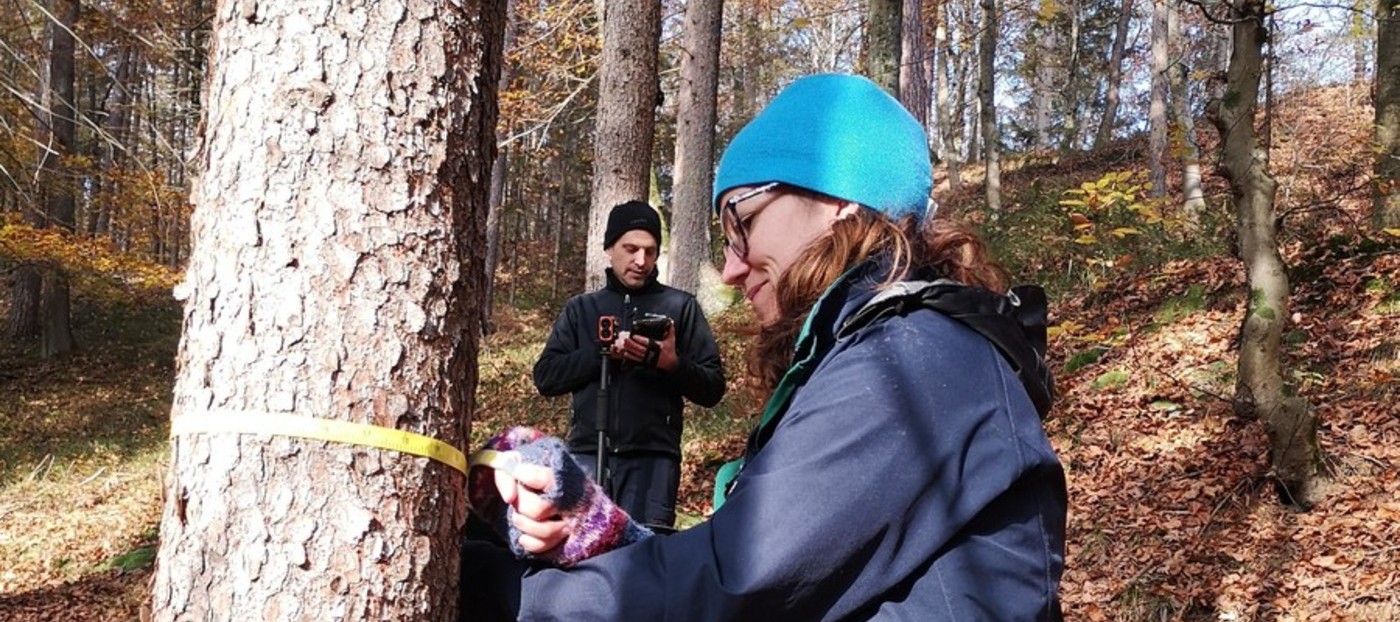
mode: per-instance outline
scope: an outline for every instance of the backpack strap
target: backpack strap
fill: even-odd
[[[989,340],[1012,367],[1042,419],[1049,414],[1054,396],[1053,377],[1044,360],[1047,348],[1046,327],[1048,316],[1047,299],[1042,288],[1032,285],[1016,286],[1005,295],[946,279],[933,281],[906,281],[897,283],[878,294],[848,318],[836,335],[841,339],[870,324],[925,308],[937,311],[963,324]]]

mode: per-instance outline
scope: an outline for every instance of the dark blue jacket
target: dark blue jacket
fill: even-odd
[[[532,568],[522,572],[519,564],[474,544],[467,549],[463,580],[472,619],[499,605],[521,620],[619,621],[754,620],[762,622],[831,620],[992,621],[1060,619],[1058,588],[1063,565],[1066,495],[1062,469],[1043,431],[1039,417],[1012,369],[987,340],[936,311],[922,309],[873,324],[839,341],[833,339],[841,321],[873,295],[868,278],[837,284],[818,304],[798,351],[812,347],[811,373],[795,392],[768,440],[750,458],[723,506],[706,522],[674,535],[651,538],[590,559],[571,569]]]
[[[597,398],[602,367],[601,346],[597,335],[598,318],[604,314],[622,318],[629,314],[657,313],[672,318],[675,323],[677,366],[669,372],[610,360],[608,438],[614,452],[655,451],[679,457],[683,425],[683,398],[705,407],[716,405],[726,391],[724,373],[716,341],[697,301],[691,294],[659,283],[654,272],[640,288],[629,289],[608,269],[606,287],[570,298],[557,320],[533,371],[534,382],[541,395],[554,396],[572,393],[569,447],[574,452],[595,452],[597,443]],[[630,298],[630,308],[624,308],[624,296]]]

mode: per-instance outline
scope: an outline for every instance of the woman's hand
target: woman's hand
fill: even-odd
[[[564,543],[569,538],[568,526],[552,503],[544,497],[544,492],[553,489],[555,484],[553,472],[549,468],[517,461],[514,468],[495,470],[495,483],[503,501],[516,510],[512,519],[513,526],[521,533],[518,544],[524,551],[537,555],[550,551]]]

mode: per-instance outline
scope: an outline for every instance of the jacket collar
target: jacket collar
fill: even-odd
[[[612,268],[608,266],[605,270],[606,284],[604,289],[620,294],[628,294],[653,293],[661,291],[664,287],[658,280],[659,271],[655,267],[641,287],[634,289],[627,287],[615,274]]]
[[[887,271],[882,260],[867,260],[850,269],[830,285],[814,304],[803,326],[795,346],[793,362],[780,381],[766,405],[753,439],[760,446],[765,443],[776,418],[785,410],[795,390],[805,382],[821,359],[836,341],[837,328],[845,318],[859,309],[876,294],[875,286]]]
[[[717,474],[713,499],[714,509],[718,509],[724,502],[748,459],[766,444],[796,390],[805,383],[824,355],[836,341],[837,328],[850,316],[876,295],[875,286],[889,270],[884,260],[872,259],[853,267],[833,282],[814,304],[798,337],[792,364],[779,382],[766,404],[759,422],[749,436],[744,456],[722,466]]]

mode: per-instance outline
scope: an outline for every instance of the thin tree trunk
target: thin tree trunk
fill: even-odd
[[[1202,173],[1200,163],[1200,151],[1195,138],[1194,120],[1190,103],[1186,67],[1184,63],[1185,53],[1179,24],[1180,8],[1179,0],[1168,0],[1168,48],[1173,52],[1168,72],[1172,116],[1176,121],[1178,149],[1182,163],[1182,212],[1188,226],[1195,230],[1200,225],[1206,206],[1202,184]]]
[[[1279,252],[1274,207],[1277,183],[1268,170],[1267,151],[1259,143],[1254,128],[1264,58],[1266,1],[1242,0],[1231,6],[1234,44],[1224,92],[1215,94],[1206,111],[1222,137],[1222,170],[1230,184],[1236,212],[1240,253],[1245,265],[1250,293],[1239,346],[1239,372],[1235,400],[1236,410],[1259,417],[1264,423],[1269,440],[1272,468],[1284,502],[1304,508],[1314,502],[1314,482],[1320,462],[1316,435],[1317,419],[1306,401],[1290,394],[1283,365],[1282,333],[1289,316],[1290,289],[1287,271]]]
[[[899,99],[910,112],[928,132],[931,99],[928,86],[928,69],[930,58],[925,43],[921,0],[908,0],[903,3],[901,51],[898,76],[899,90]]]
[[[498,152],[492,167],[489,198],[489,210],[486,228],[486,255],[484,273],[481,326],[484,335],[493,332],[492,317],[494,310],[495,277],[501,254],[501,213],[505,196],[506,179],[509,163],[507,148],[504,144],[510,128],[498,125],[495,135]],[[506,0],[505,12],[506,18],[503,40],[503,56],[509,54],[515,46],[516,32],[516,0]],[[514,74],[511,64],[502,62],[497,92],[502,93],[508,92]]]
[[[553,224],[549,229],[552,233],[552,259],[550,300],[555,300],[559,299],[559,291],[561,287],[562,272],[561,268],[565,222],[565,210],[561,207],[553,212]]]
[[[969,125],[964,132],[964,150],[968,155],[967,162],[983,162],[982,144],[983,145],[981,126],[981,105],[979,100],[970,99],[964,104],[965,108],[972,108],[964,111],[964,117]],[[969,89],[978,88],[975,83]],[[972,95],[962,94],[968,98]]]
[[[1034,150],[1045,148],[1051,144],[1049,136],[1056,92],[1064,86],[1058,83],[1055,57],[1063,52],[1064,47],[1053,17],[1055,11],[1046,11],[1044,5],[1051,3],[1059,5],[1058,0],[1042,0],[1042,6],[1037,12],[1037,16],[1030,25],[1034,39],[1033,64],[1029,70],[1030,76],[1029,84],[1031,108],[1031,126],[1032,134],[1030,147]],[[1065,119],[1057,119],[1055,125],[1061,125]]]
[[[507,229],[505,237],[511,241],[512,252],[508,253],[507,268],[508,272],[511,276],[508,289],[508,304],[512,306],[516,305],[516,296],[520,279],[520,255],[522,228],[521,221],[522,217],[520,211],[515,211],[514,226]]]
[[[1377,147],[1374,165],[1373,206],[1373,224],[1377,229],[1400,227],[1400,6],[1392,0],[1377,0],[1377,22],[1375,90],[1375,140]]]
[[[401,442],[407,431],[462,449],[470,438],[487,206],[504,4],[410,0],[403,3],[224,3],[216,19],[200,175],[192,193],[194,254],[176,296],[186,301],[172,413],[171,455],[152,598],[154,620],[457,620],[461,530],[466,517],[465,476],[451,466],[403,451],[370,447],[357,434],[335,442],[304,438],[283,427],[301,422],[314,433],[334,423],[377,426],[382,439]]]
[[[1076,4],[1071,5],[1069,41],[1069,51],[1066,62],[1060,70],[1064,84],[1062,94],[1063,108],[1061,113],[1065,118],[1063,133],[1060,139],[1059,150],[1065,153],[1078,148],[1084,125],[1081,116],[1085,72],[1075,69],[1080,67],[1083,42],[1081,10]]]
[[[718,73],[723,0],[690,0],[686,6],[676,125],[675,164],[669,280],[671,286],[693,293],[698,292],[701,284],[701,267],[709,263],[711,196],[713,181],[715,141],[714,132],[717,116]]]
[[[130,48],[124,47],[117,52],[117,63],[111,86],[112,90],[105,107],[107,115],[104,125],[105,140],[100,150],[103,173],[117,173],[124,165],[124,152],[129,130],[131,115],[130,83],[133,72],[133,53]],[[106,237],[111,227],[112,205],[122,188],[119,182],[110,179],[103,184],[103,199],[96,204],[89,234]]]
[[[1117,123],[1117,116],[1120,103],[1124,56],[1132,17],[1134,0],[1122,0],[1109,60],[1104,112],[1097,130],[1092,148],[1096,151],[1106,146],[1112,139]]]
[[[996,4],[995,0],[982,0],[981,4],[985,17],[985,21],[980,58],[980,76],[979,85],[981,109],[982,141],[986,166],[985,189],[985,201],[987,209],[994,219],[1001,210],[1001,184],[999,162],[999,137],[995,100],[995,62],[999,31]]]
[[[946,164],[949,184],[950,188],[955,191],[961,188],[961,147],[958,139],[962,125],[959,118],[954,114],[949,82],[952,69],[952,46],[949,34],[950,17],[947,2],[942,2],[937,4],[939,13],[935,34],[937,99],[938,125],[942,135],[943,151],[940,155]]]
[[[1357,87],[1365,83],[1367,76],[1367,58],[1371,42],[1367,35],[1370,30],[1367,18],[1367,0],[1352,0],[1350,8],[1351,33],[1350,37],[1353,51],[1353,81]],[[1377,39],[1375,43],[1379,45],[1379,28],[1386,25],[1387,13],[1394,17],[1395,11],[1394,3],[1387,4],[1382,0],[1377,3],[1376,12]],[[1348,107],[1353,99],[1348,97]],[[1397,53],[1393,50],[1388,52],[1393,55]],[[1379,57],[1376,64],[1379,66]],[[1379,47],[1375,51],[1380,52]]]
[[[1149,180],[1151,184],[1150,194],[1155,197],[1164,197],[1166,189],[1166,170],[1165,163],[1168,139],[1167,115],[1168,53],[1168,37],[1167,0],[1152,0],[1150,84],[1149,125]]]
[[[660,0],[617,0],[606,3],[606,16],[603,23],[603,48],[598,83],[598,103],[591,204],[588,234],[586,288],[592,290],[603,286],[606,255],[601,252],[608,214],[614,206],[630,200],[643,200],[648,194],[656,108],[659,101],[659,88],[657,71],[661,22]]]
[[[489,211],[486,226],[486,258],[483,268],[483,298],[481,306],[481,326],[483,335],[488,335],[494,332],[492,317],[494,310],[495,278],[501,255],[501,226],[503,206],[505,200],[506,170],[508,166],[507,147],[501,146],[492,168],[489,196]],[[500,135],[497,134],[498,145]]]

